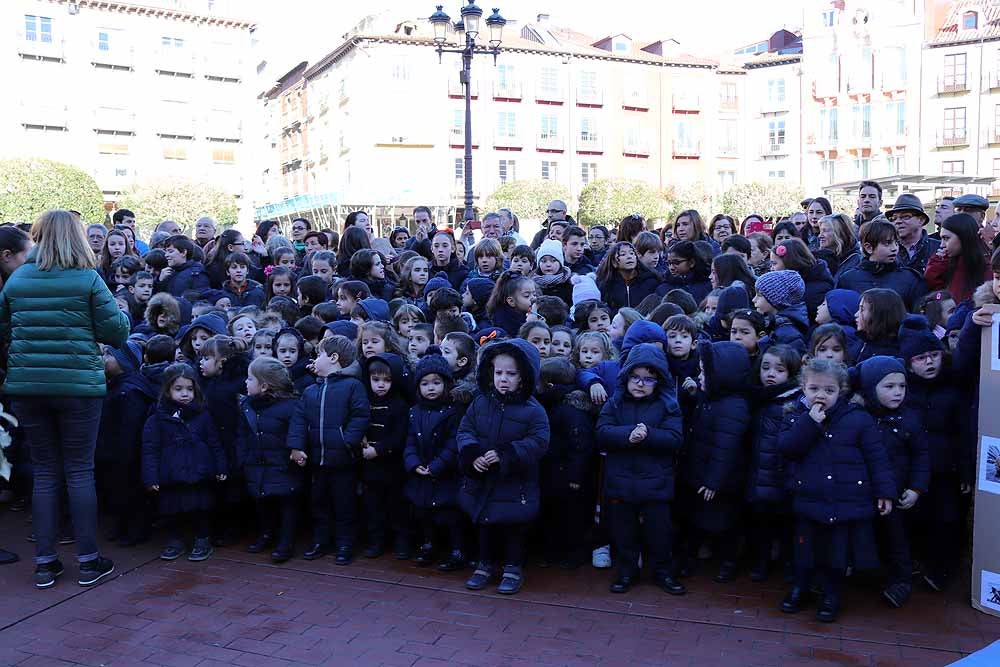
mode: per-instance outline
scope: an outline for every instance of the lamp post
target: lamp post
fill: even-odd
[[[463,225],[475,219],[472,180],[472,135],[471,112],[471,68],[474,55],[479,54],[492,55],[495,63],[500,50],[503,28],[506,22],[497,9],[484,21],[489,31],[489,48],[478,46],[476,41],[479,34],[483,10],[475,4],[475,0],[468,0],[468,4],[461,8],[459,21],[452,25],[451,19],[442,9],[442,5],[436,5],[436,11],[428,18],[434,29],[434,40],[440,60],[443,53],[456,53],[461,55],[463,65],[460,74],[460,81],[464,88],[465,107],[464,166],[463,171],[465,191]],[[465,43],[463,48],[445,48],[449,25],[459,34],[459,46],[463,32]]]

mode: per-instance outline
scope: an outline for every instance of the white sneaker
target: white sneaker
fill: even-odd
[[[607,569],[612,566],[612,562],[610,554],[610,545],[606,545],[593,550],[592,557],[592,563],[593,567],[601,569]]]

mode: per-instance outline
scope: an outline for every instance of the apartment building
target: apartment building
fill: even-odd
[[[146,0],[142,3],[101,0],[9,0],[0,5],[0,25],[7,26],[0,61],[14,95],[0,109],[0,152],[6,156],[28,155],[47,157],[76,165],[93,175],[103,192],[109,211],[122,191],[134,182],[164,177],[180,177],[216,184],[239,198],[242,219],[252,220],[245,170],[248,164],[246,153],[255,96],[248,76],[253,70],[250,56],[252,23],[235,17],[244,7],[241,2],[216,0]]]

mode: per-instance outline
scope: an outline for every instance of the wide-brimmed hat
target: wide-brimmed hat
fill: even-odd
[[[921,201],[916,195],[905,193],[899,196],[891,209],[885,212],[887,218],[891,218],[896,213],[907,211],[920,215],[924,219],[925,223],[929,221],[929,218],[925,211]]]

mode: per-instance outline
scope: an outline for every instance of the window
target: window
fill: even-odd
[[[624,132],[624,144],[625,152],[632,153],[636,153],[647,150],[644,140],[644,134],[641,124],[635,118],[626,125]]]
[[[727,170],[725,171],[719,171],[718,173],[720,188],[724,193],[727,190],[733,185],[735,184],[736,176],[736,171]]]
[[[211,154],[212,156],[212,161],[217,164],[233,164],[235,161],[235,151],[232,149],[213,149]]]
[[[735,108],[737,104],[737,87],[735,83],[731,82],[723,82],[720,87],[720,105],[724,108]]]
[[[464,139],[464,110],[456,109],[453,112],[453,121],[451,131],[452,138]]]
[[[182,38],[163,36],[161,39],[161,46],[164,50],[175,49],[184,49],[184,39]]]
[[[964,13],[962,19],[962,23],[963,29],[969,30],[972,29],[976,29],[978,26],[978,14],[974,11],[969,11]]]
[[[129,152],[129,144],[116,144],[102,143],[98,145],[98,153],[102,155],[127,155]]]
[[[993,170],[992,172],[995,179],[1000,179],[1000,158],[993,158],[992,165],[993,163]]]
[[[966,110],[963,106],[962,108],[949,108],[944,110],[944,140],[964,140],[966,136]]]
[[[454,158],[454,174],[455,182],[456,186],[464,184],[464,158]]]
[[[183,146],[168,145],[163,147],[163,158],[167,160],[187,160],[187,148]]]
[[[596,100],[598,96],[597,73],[592,71],[583,71],[579,73],[578,94],[579,98],[584,102]]]
[[[629,48],[629,43],[627,40],[619,38],[614,40],[613,45],[613,51],[617,53],[624,53],[628,52]]]
[[[905,85],[908,75],[907,71],[906,52],[905,47],[887,47],[880,52],[883,62],[880,63],[879,71],[882,71],[882,85],[889,87],[897,87]]]
[[[967,58],[964,52],[959,54],[951,54],[945,56],[944,65],[944,76],[943,83],[946,89],[964,89],[966,85],[966,64]]]
[[[870,178],[870,158],[864,158],[860,159],[855,159],[853,162],[854,169],[860,178],[865,179]]]
[[[994,133],[998,129],[1000,129],[1000,104],[996,104],[994,108]]]
[[[870,104],[864,104],[862,105],[855,105],[852,107],[853,127],[853,136],[856,138],[871,139],[871,108]]]
[[[510,181],[516,180],[516,160],[505,160],[501,159],[499,162],[499,167],[498,174],[500,183],[506,183]]]
[[[719,152],[723,154],[735,154],[738,149],[738,129],[736,120],[722,120],[719,124]]]
[[[904,101],[888,102],[886,108],[887,131],[894,136],[904,136],[906,133],[906,110]]]
[[[516,138],[517,134],[516,123],[516,114],[513,112],[498,112],[497,117],[497,134],[499,137],[512,138]]]
[[[835,182],[836,178],[835,173],[835,160],[821,160],[821,171],[825,182],[829,184]]]
[[[580,141],[586,143],[592,143],[597,141],[598,137],[595,120],[591,118],[582,118],[580,125]]]
[[[886,159],[886,164],[887,174],[892,175],[905,173],[905,156],[902,154],[895,154],[893,155],[888,155]]]
[[[964,160],[955,160],[951,161],[942,161],[942,174],[947,174],[960,175],[964,174]]]
[[[497,92],[502,96],[518,96],[518,84],[514,66],[507,64],[501,64],[497,66]]]
[[[408,82],[412,80],[412,69],[409,63],[405,62],[397,62],[392,65],[391,73],[393,81],[400,82]]]
[[[550,96],[556,95],[560,90],[560,81],[559,72],[556,67],[542,67],[540,75],[540,91],[544,94]]]
[[[836,144],[838,140],[838,119],[837,114],[838,112],[836,108],[820,109],[820,125],[819,140],[821,144]]]
[[[597,163],[587,163],[585,162],[581,164],[581,184],[586,185],[596,178]]]
[[[835,25],[836,15],[836,10],[830,9],[832,10],[826,10],[822,12],[822,23],[823,27],[827,28],[831,28]]]
[[[785,120],[771,120],[768,124],[768,137],[770,145],[775,148],[785,145]]]
[[[558,180],[558,163],[554,161],[541,161],[541,178],[545,180]]]
[[[110,37],[109,32],[105,31],[98,31],[98,51],[106,52],[110,50]]]
[[[772,103],[781,103],[785,101],[785,80],[783,78],[768,80],[768,102]]]
[[[545,139],[553,139],[558,137],[558,117],[554,115],[546,115],[541,117],[540,122],[540,138]]]
[[[785,179],[785,170],[773,170],[768,172],[768,179]]]
[[[695,149],[697,144],[694,124],[689,121],[677,121],[675,128],[675,139],[676,149],[688,151]]]
[[[25,15],[25,39],[28,41],[34,41],[44,43],[52,43],[52,19],[49,17],[43,17],[32,15]]]

